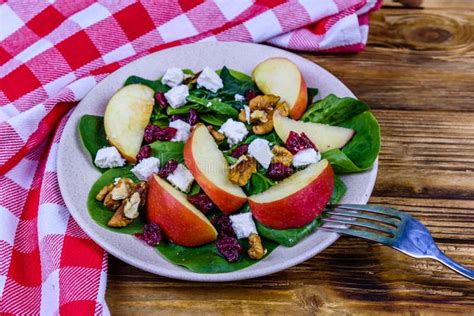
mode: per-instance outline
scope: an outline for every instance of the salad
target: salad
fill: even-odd
[[[287,58],[270,58],[257,65],[250,76],[226,67],[216,70],[206,67],[198,72],[172,67],[160,79],[150,80],[135,76],[129,77],[121,88],[110,98],[103,116],[84,115],[79,122],[80,137],[95,166],[102,174],[90,189],[87,203],[89,214],[98,225],[114,232],[133,235],[155,249],[170,262],[200,273],[218,273],[235,271],[249,266],[265,258],[278,246],[292,247],[318,228],[327,205],[336,203],[345,195],[346,187],[339,175],[369,170],[376,160],[380,149],[380,128],[368,106],[357,99],[332,95],[320,99],[317,88],[309,88],[297,66]]]

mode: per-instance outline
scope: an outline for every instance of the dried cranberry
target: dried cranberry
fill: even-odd
[[[267,171],[267,175],[270,179],[275,180],[281,180],[288,177],[293,174],[293,170],[290,166],[286,166],[279,162],[275,163],[271,163]]]
[[[156,92],[155,97],[156,102],[164,109],[168,106],[168,103],[165,96],[164,92]]]
[[[308,138],[304,132],[300,135],[294,131],[290,131],[289,135],[286,141],[286,146],[289,151],[293,154],[295,154],[301,150],[311,148],[316,149],[316,148],[312,141]]]
[[[162,239],[161,229],[158,225],[153,223],[149,223],[144,225],[144,231],[143,233],[139,233],[133,234],[138,238],[144,240],[148,245],[153,246],[159,244]]]
[[[251,89],[250,89],[245,92],[244,96],[247,101],[249,101],[256,97],[257,95],[255,90]]]
[[[178,162],[174,160],[168,160],[159,171],[158,174],[161,178],[165,178],[169,175],[175,171],[178,165]]]
[[[167,128],[157,130],[154,135],[155,139],[155,140],[164,141],[168,141],[172,139],[176,134],[177,133],[177,129],[172,127],[165,127]]]
[[[144,141],[147,143],[151,143],[155,141],[156,140],[155,135],[160,129],[160,127],[153,125],[149,124],[151,125],[147,125],[144,132]]]
[[[149,158],[151,155],[151,147],[149,145],[145,145],[143,146],[142,146],[139,152],[136,157],[137,160],[140,161],[144,159]]]
[[[235,158],[238,158],[243,155],[247,154],[249,145],[245,144],[241,144],[232,151],[231,156]]]
[[[199,122],[199,118],[197,110],[193,109],[191,109],[188,114],[186,122],[192,126],[198,123]]]
[[[232,237],[224,236],[220,238],[219,238],[217,242],[216,243],[216,247],[219,252],[223,255],[228,262],[234,262],[238,261],[243,252],[243,248],[235,237]]]
[[[215,204],[212,201],[205,193],[201,192],[187,197],[188,201],[201,211],[205,213],[215,210],[216,208]]]
[[[225,215],[221,215],[217,220],[215,223],[215,225],[220,236],[224,236],[235,237],[236,235],[234,230],[230,219],[229,216]]]

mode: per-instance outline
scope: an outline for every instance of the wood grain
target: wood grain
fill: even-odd
[[[425,9],[421,10],[391,9],[373,13],[371,17],[369,44],[366,50],[358,54],[330,55],[314,55],[306,53],[302,54],[330,71],[342,80],[358,97],[377,109],[398,109],[444,111],[474,111],[474,90],[472,89],[474,80],[474,10],[451,10]]]
[[[474,269],[474,0],[424,0],[421,10],[405,8],[393,1],[386,1],[384,9],[372,15],[369,45],[363,53],[344,55],[314,55],[306,53],[301,55],[318,63],[342,79],[358,97],[370,104],[382,128],[382,144],[378,179],[370,203],[390,205],[408,212],[420,219],[430,230],[443,252]],[[109,281],[106,295],[110,310],[115,315],[189,314],[230,315],[238,314],[249,315],[273,314],[301,315],[402,314],[419,315],[474,314],[474,288],[471,282],[433,261],[413,259],[386,247],[354,238],[343,237],[322,253],[304,263],[290,269],[258,279],[217,284],[178,281],[148,274],[111,257],[109,264]]]

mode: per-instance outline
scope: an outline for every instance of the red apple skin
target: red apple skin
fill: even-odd
[[[249,197],[249,203],[253,216],[261,223],[269,227],[276,229],[298,228],[308,224],[315,218],[322,213],[332,194],[334,185],[334,175],[332,167],[330,164],[320,173],[320,175],[303,188],[289,196],[282,199],[266,203],[257,203]]]
[[[296,101],[293,105],[290,110],[290,117],[296,120],[298,120],[302,117],[306,110],[308,101],[307,88],[306,82],[305,81],[302,75],[301,76],[300,92]]]
[[[195,179],[195,180],[214,203],[224,214],[228,215],[234,213],[247,202],[247,198],[236,196],[226,191],[212,183],[198,167],[194,160],[192,153],[192,147],[194,134],[193,132],[185,144],[184,149],[184,157],[185,163]]]
[[[153,175],[148,182],[149,187],[147,195],[146,212],[147,218],[150,223],[154,223],[159,225],[166,238],[179,245],[190,247],[194,247],[206,244],[217,239],[217,233],[215,229],[209,221],[206,222],[181,203],[169,192],[160,184],[157,175]]]

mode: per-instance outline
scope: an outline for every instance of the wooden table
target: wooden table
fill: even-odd
[[[423,9],[409,9],[387,0],[383,9],[371,15],[369,45],[363,53],[344,55],[327,55],[301,54],[335,74],[360,98],[372,107],[382,127],[382,146],[378,179],[370,202],[391,205],[407,211],[422,221],[431,231],[443,251],[456,260],[474,268],[474,0],[424,0]],[[434,261],[412,259],[386,247],[354,238],[343,237],[321,254],[295,267],[269,276],[247,281],[223,283],[195,283],[173,280],[143,272],[114,258],[110,258],[107,300],[112,314],[226,314],[358,314],[391,313],[416,314],[474,313],[474,283],[454,273]]]

